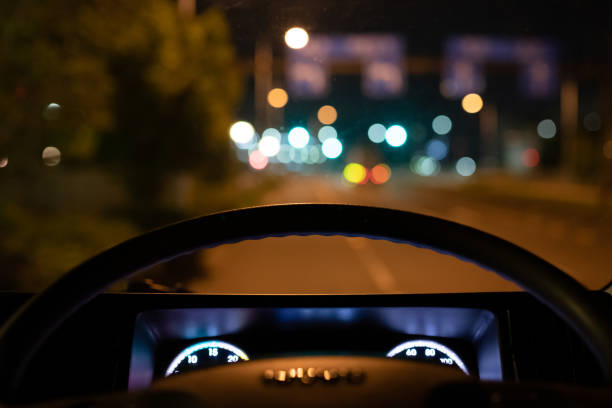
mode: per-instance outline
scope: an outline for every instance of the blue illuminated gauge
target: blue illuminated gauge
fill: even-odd
[[[231,344],[222,341],[212,340],[197,343],[188,347],[175,357],[168,367],[165,373],[165,377],[204,368],[226,364],[230,364],[249,360],[249,358],[243,350]]]
[[[465,365],[455,352],[443,345],[434,341],[428,340],[413,340],[400,344],[387,353],[387,357],[391,358],[411,360],[448,366],[458,368],[468,376],[469,373]]]

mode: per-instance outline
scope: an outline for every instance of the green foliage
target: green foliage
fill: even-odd
[[[45,145],[54,144],[65,153],[64,160],[91,160],[101,145],[104,161],[110,163],[137,196],[143,183],[151,188],[160,183],[163,176],[188,169],[216,178],[222,174],[221,167],[226,161],[226,134],[235,103],[240,93],[241,83],[223,14],[212,8],[199,15],[188,17],[179,15],[175,2],[167,0],[138,1],[124,0],[60,0],[46,1],[24,0],[15,5],[4,5],[2,11],[3,32],[0,53],[0,148],[10,154],[11,164],[29,171],[40,166],[40,152]],[[56,120],[46,120],[41,113],[50,101],[62,105],[61,113]]]
[[[0,205],[0,228],[8,237],[0,242],[0,253],[2,253],[2,273],[0,273],[0,289],[10,289],[37,290],[43,289],[74,266],[104,249],[133,236],[137,235],[137,229],[123,220],[98,217],[94,215],[69,212],[60,212],[46,213],[27,209],[13,205]]]
[[[9,165],[0,172],[0,230],[5,238],[0,240],[0,263],[4,272],[0,272],[0,289],[21,287],[29,290],[42,287],[87,257],[146,228],[180,217],[176,209],[169,208],[161,195],[167,182],[186,172],[200,180],[220,180],[227,172],[227,132],[242,85],[224,16],[215,7],[195,16],[181,16],[173,0],[20,0],[0,3],[0,157],[9,156]],[[62,151],[62,161],[57,168],[45,167],[41,159],[42,148],[52,145]],[[113,181],[90,176],[91,171],[113,174],[122,194],[114,193],[117,189]],[[46,109],[51,101],[62,107],[52,111]],[[101,194],[114,199],[100,199]]]

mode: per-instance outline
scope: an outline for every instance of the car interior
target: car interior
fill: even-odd
[[[347,404],[356,406],[377,405],[441,406],[450,403],[481,406],[518,406],[522,404],[586,406],[608,406],[612,393],[605,385],[609,377],[612,353],[609,317],[610,294],[590,291],[544,260],[508,242],[472,228],[436,218],[389,209],[344,205],[300,204],[248,208],[211,215],[174,224],[124,242],[78,266],[40,294],[2,296],[6,319],[0,338],[5,395],[28,395],[46,399],[71,395],[72,399],[57,406],[111,404],[150,405],[152,401],[190,406],[264,406],[287,405],[294,406]],[[196,249],[239,241],[291,235],[346,235],[388,240],[428,248],[444,256],[453,256],[473,262],[518,284],[528,293],[423,295],[352,295],[286,296],[282,295],[106,294],[93,297],[114,281],[152,264],[164,261]],[[95,398],[90,394],[110,394]]]
[[[410,0],[15,0],[0,2],[0,408],[416,407],[569,408],[612,407],[612,34],[609,5],[602,1]]]

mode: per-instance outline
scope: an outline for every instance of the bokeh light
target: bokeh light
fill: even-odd
[[[286,31],[284,38],[287,46],[293,49],[300,49],[304,47],[308,44],[309,40],[309,36],[307,32],[303,28],[299,27],[292,27]]]
[[[284,89],[280,88],[275,88],[270,90],[267,96],[267,100],[270,106],[277,108],[282,108],[287,104],[288,100],[288,94]]]
[[[391,175],[391,170],[388,165],[384,164],[378,164],[371,169],[370,176],[372,183],[377,184],[384,184],[390,179]]]
[[[255,150],[250,153],[249,158],[249,163],[253,169],[257,170],[261,170],[265,168],[268,164],[269,160],[263,153],[258,150]]]
[[[538,123],[537,128],[537,132],[539,136],[545,139],[550,139],[555,136],[557,132],[557,128],[553,120],[549,119],[544,119]]]
[[[439,164],[437,160],[431,157],[421,157],[417,162],[417,173],[423,176],[431,176],[438,173],[440,168]]]
[[[258,149],[263,155],[267,157],[271,157],[275,156],[279,153],[280,149],[280,139],[275,137],[276,136],[268,135],[262,137],[258,144]]]
[[[343,147],[341,142],[336,138],[329,138],[323,142],[322,147],[322,152],[326,157],[330,159],[334,159],[340,156],[342,152]]]
[[[308,150],[308,156],[306,162],[309,164],[314,164],[320,161],[321,151],[319,147],[320,146],[310,146]]]
[[[334,123],[337,119],[337,111],[333,106],[329,105],[324,105],[318,110],[317,115],[319,122],[326,125],[330,125]]]
[[[540,155],[537,149],[533,148],[529,148],[524,150],[521,154],[521,160],[524,165],[531,168],[535,167],[539,164],[540,160]]]
[[[261,136],[263,137],[261,138],[268,137],[273,137],[277,139],[280,143],[282,137],[280,131],[274,128],[268,128],[263,131]]]
[[[473,175],[476,171],[477,166],[475,161],[470,157],[465,156],[459,159],[456,164],[456,170],[459,175],[466,177]]]
[[[386,140],[385,139],[386,130],[385,126],[379,123],[374,123],[376,124],[371,125],[368,130],[368,137],[372,142],[377,143],[381,143]]]
[[[439,89],[441,95],[447,99],[449,99],[453,98],[457,96],[458,87],[456,81],[452,79],[444,79],[444,80],[440,82]]]
[[[245,144],[250,143],[256,133],[253,127],[249,122],[243,121],[238,121],[231,126],[229,131],[230,137],[235,143],[240,144]]]
[[[55,103],[51,102],[53,103],[50,103],[44,108],[43,113],[43,118],[47,119],[48,120],[57,120],[61,112],[61,107],[59,104]]]
[[[0,168],[4,168],[7,167],[8,163],[8,158],[6,157],[1,157],[0,160]]]
[[[602,122],[599,114],[595,112],[590,112],[585,116],[584,121],[584,126],[588,131],[595,132],[601,129]]]
[[[43,163],[47,166],[55,166],[60,163],[61,159],[61,153],[59,149],[53,146],[48,146],[43,149],[42,156]]]
[[[294,147],[298,149],[305,147],[309,142],[310,137],[309,133],[305,128],[301,127],[293,127],[288,134],[288,140],[290,144]]]
[[[393,125],[387,129],[385,135],[385,139],[390,146],[395,147],[400,147],[406,142],[407,138],[407,132],[402,126],[398,125]]]
[[[447,144],[443,141],[438,139],[432,139],[427,143],[426,148],[426,154],[431,157],[437,160],[442,160],[447,157],[448,152],[448,148]]]
[[[293,147],[291,147],[290,150],[290,157],[291,161],[295,163],[300,164],[302,163],[301,149],[296,149]]]
[[[337,132],[335,128],[331,126],[324,126],[319,129],[318,134],[318,138],[321,143],[323,143],[328,139],[333,138],[337,138]]]
[[[345,166],[343,173],[345,179],[351,183],[358,184],[365,181],[367,176],[367,172],[366,168],[362,165],[357,163],[350,163]]]
[[[445,135],[451,131],[452,127],[452,121],[448,116],[444,115],[438,115],[433,119],[432,124],[432,130],[439,135]]]
[[[287,145],[281,145],[279,152],[276,157],[279,162],[282,163],[286,164],[291,162],[292,158],[291,153],[293,148],[291,146]]]
[[[464,110],[468,113],[478,113],[482,109],[483,105],[483,101],[480,95],[475,93],[471,93],[464,96],[461,103]]]

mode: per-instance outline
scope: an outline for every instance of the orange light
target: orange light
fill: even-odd
[[[372,183],[377,184],[384,184],[390,179],[391,175],[391,169],[385,164],[378,164],[371,169],[370,176]]]
[[[326,105],[321,107],[318,111],[317,116],[318,119],[322,124],[329,125],[333,124],[337,119],[337,112],[335,108],[330,105]]]
[[[483,105],[483,101],[480,95],[475,93],[471,93],[464,96],[462,100],[462,106],[465,111],[473,114],[478,112],[482,109]]]
[[[275,88],[270,90],[267,96],[267,100],[270,106],[277,108],[282,108],[287,104],[288,100],[288,94],[284,89],[280,88]]]
[[[540,160],[540,155],[538,151],[534,148],[528,148],[522,152],[521,157],[523,163],[526,167],[530,167],[531,168],[535,167],[539,164]]]

